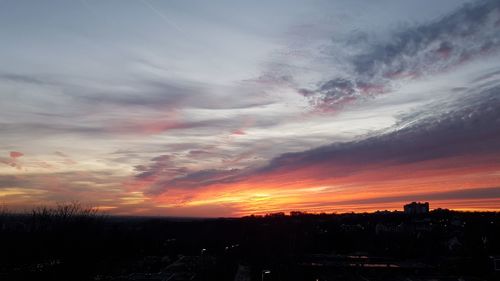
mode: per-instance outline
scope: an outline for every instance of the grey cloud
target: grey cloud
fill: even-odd
[[[138,172],[135,176],[137,179],[146,180],[156,180],[156,177],[169,178],[187,173],[187,169],[184,167],[176,167],[171,155],[161,155],[151,159],[149,165],[139,165],[135,166],[135,171]]]
[[[112,172],[104,171],[94,171],[90,172],[78,171],[73,172],[63,172],[47,174],[39,173],[16,175],[0,175],[0,188],[18,187],[21,188],[31,188],[49,191],[52,190],[60,191],[60,185],[69,185],[64,188],[69,192],[73,191],[70,187],[76,187],[81,185],[80,182],[91,182],[95,184],[107,184],[114,181],[119,182],[117,177]],[[85,185],[90,189],[95,188],[91,185]]]
[[[6,165],[10,166],[14,168],[20,169],[22,167],[15,159],[3,157],[0,157],[0,163],[2,163]]]
[[[17,200],[21,200],[23,197],[29,202],[38,202],[42,204],[50,204],[58,202],[67,202],[77,200],[84,203],[99,205],[102,199],[116,199],[116,196],[122,192],[122,183],[126,178],[116,175],[111,172],[101,171],[94,171],[90,172],[80,171],[73,172],[66,172],[46,174],[24,174],[16,176],[8,175],[0,175],[0,189],[7,189],[14,188],[22,193],[25,189],[27,194],[15,195]]]
[[[36,76],[30,75],[19,74],[9,73],[0,73],[0,80],[13,81],[13,82],[40,85],[50,85],[53,84],[49,81]]]
[[[170,187],[198,187],[218,183],[226,183],[236,181],[235,176],[240,174],[241,170],[237,169],[223,170],[210,169],[208,170],[203,170],[195,172],[190,173],[184,176],[175,178],[166,182],[164,182],[161,184]]]
[[[478,55],[489,48],[498,48],[500,36],[497,31],[499,2],[494,0],[466,4],[457,11],[434,22],[400,31],[394,35],[391,43],[372,46],[371,51],[355,57],[353,62],[357,73],[373,76],[378,75],[380,71],[384,71],[383,75],[388,75],[400,72],[415,72],[419,73],[428,71],[427,68],[434,68],[443,69],[449,66]]]
[[[0,123],[0,131],[4,136],[28,133],[32,136],[45,136],[74,134],[90,136],[122,135],[145,134],[157,134],[172,130],[197,129],[197,133],[209,133],[216,129],[230,130],[240,125],[241,121],[228,119],[211,119],[200,121],[179,121],[163,120],[158,117],[145,120],[122,120],[122,118],[107,118],[103,117],[103,120],[83,123],[86,125],[81,125],[82,122],[70,124],[66,121],[56,122],[8,122]],[[266,126],[266,124],[261,125]]]
[[[54,154],[60,157],[66,158],[70,157],[68,155],[64,153],[59,151],[55,151]]]
[[[124,89],[115,89],[112,85],[93,88],[86,85],[68,85],[66,92],[73,94],[75,98],[84,104],[110,106],[137,107],[146,107],[154,109],[172,109],[183,103],[192,95],[198,94],[200,90],[195,88],[164,81],[122,81]]]
[[[357,90],[356,86],[352,81],[342,78],[335,78],[321,85],[317,90],[313,91],[305,89],[300,89],[299,92],[303,95],[311,100],[314,106],[325,109],[325,105],[341,105],[357,96]]]
[[[166,106],[173,107],[179,104],[188,98],[191,94],[199,94],[202,89],[196,87],[168,81],[158,80],[143,80],[133,79],[118,81],[111,83],[103,81],[85,79],[77,77],[65,77],[61,75],[34,74],[20,73],[1,73],[0,80],[6,80],[16,82],[20,84],[31,84],[37,86],[54,86],[79,103],[80,107],[101,105],[130,106],[138,107],[142,106],[154,108],[162,107],[164,110]]]
[[[0,176],[0,188],[4,188],[17,187],[21,186],[22,187],[28,187],[32,188],[33,184],[31,180],[25,177],[20,176],[8,175],[4,175]]]
[[[422,201],[455,200],[478,199],[500,199],[500,187],[484,187],[482,188],[471,188],[459,189],[450,191],[426,193],[415,194],[399,196],[380,197],[367,199],[356,200],[352,200],[336,202],[336,204],[373,204],[388,203],[406,201]]]
[[[118,80],[109,81],[82,77],[67,77],[61,75],[38,73],[34,74],[28,73],[17,73],[1,72],[0,80],[11,81],[21,84],[25,84],[31,87],[50,87],[49,90],[63,93],[64,101],[57,101],[57,111],[46,112],[42,107],[36,114],[64,118],[70,117],[75,118],[83,116],[90,110],[105,113],[109,110],[136,108],[143,108],[155,111],[162,111],[186,108],[196,108],[213,110],[224,109],[243,109],[270,105],[276,102],[263,95],[255,94],[262,91],[258,86],[250,83],[245,83],[235,86],[225,86],[195,81],[165,79],[152,77],[143,78],[139,77],[123,77]],[[64,104],[71,102],[72,111],[64,111]],[[47,101],[51,101],[51,95],[43,94]],[[21,95],[32,95],[32,92],[19,94]],[[27,100],[32,99],[26,96]]]
[[[448,110],[440,113],[440,103],[412,114],[403,116],[395,127],[389,132],[357,141],[344,143],[337,143],[302,152],[284,154],[272,160],[269,165],[263,168],[262,172],[270,171],[276,169],[292,169],[319,163],[342,164],[344,170],[341,172],[354,171],[372,163],[408,163],[464,155],[488,155],[500,151],[500,101],[499,93],[500,87],[496,87],[466,96]]]
[[[473,80],[472,82],[480,82],[491,78],[496,76],[500,76],[500,70],[495,70],[497,71],[492,71],[478,77]],[[498,78],[497,79],[498,81]]]
[[[121,83],[128,88],[120,90],[115,89],[114,85],[93,88],[86,85],[69,85],[65,91],[75,96],[80,101],[93,105],[109,105],[131,107],[145,107],[160,110],[184,108],[216,109],[239,109],[256,107],[268,105],[275,102],[255,94],[259,89],[246,85],[239,85],[239,87],[234,87],[214,85],[195,81],[173,81],[166,79],[156,79],[148,78],[148,79],[125,81]],[[238,95],[233,94],[238,91]]]
[[[12,106],[5,107],[6,115],[11,117],[0,122],[0,131],[6,136],[28,134],[34,137],[64,134],[76,134],[89,136],[119,134],[161,133],[168,130],[198,129],[197,133],[211,133],[215,130],[233,130],[241,125],[246,114],[231,118],[196,120],[177,120],[175,113],[177,109],[190,108],[200,108],[212,110],[225,109],[241,109],[268,105],[274,102],[264,97],[253,98],[251,94],[254,86],[249,85],[235,88],[222,87],[200,83],[177,82],[151,79],[139,79],[119,82],[112,84],[75,78],[67,79],[61,76],[53,76],[49,77],[23,74],[3,74],[0,78],[14,80],[19,83],[29,84],[30,88],[20,92],[18,98],[11,101]],[[271,126],[281,121],[271,118],[260,118],[252,125],[262,127]],[[43,91],[35,99],[33,94],[41,87],[51,84],[51,88]],[[165,114],[171,114],[175,120],[166,120]],[[140,110],[133,114],[129,114],[132,107]],[[21,104],[17,102],[22,100],[27,102]],[[233,91],[240,91],[236,96]]]
[[[152,186],[148,192],[150,194],[160,194],[166,192],[172,188],[184,189],[189,188],[189,189],[202,187],[208,185],[228,183],[235,182],[243,178],[246,171],[238,169],[221,170],[213,169],[208,169],[187,173],[186,175],[180,176],[174,178],[163,180],[157,182]]]
[[[355,33],[352,40],[347,40],[344,48],[362,49],[358,53],[347,58],[345,64],[344,77],[335,77],[330,80],[320,84],[316,89],[304,89],[298,90],[309,99],[312,105],[321,109],[339,109],[346,103],[364,99],[391,90],[398,79],[413,78],[427,75],[447,70],[464,62],[498,51],[500,44],[500,35],[498,28],[500,21],[500,2],[492,0],[466,4],[456,11],[440,19],[430,23],[403,28],[391,36],[387,42],[369,42],[367,35]]]
[[[98,126],[92,126],[88,125],[84,126],[75,124],[71,125],[67,124],[53,124],[44,122],[42,123],[0,123],[0,130],[4,135],[13,134],[22,134],[28,132],[32,136],[37,136],[37,137],[45,135],[62,134],[78,134],[89,135],[102,134],[106,133],[106,129]]]
[[[10,157],[9,158],[5,157],[0,157],[0,163],[10,166],[19,170],[23,168],[22,164],[18,161],[18,158],[23,156],[24,155],[22,152],[16,151],[10,151],[9,155]]]
[[[239,175],[241,171],[237,169],[225,170],[220,170],[212,169],[196,171],[190,171],[185,167],[180,167],[176,165],[174,157],[170,155],[160,155],[151,159],[149,164],[145,165],[138,165],[134,167],[136,173],[135,178],[138,180],[144,180],[151,181],[151,185],[145,193],[156,195],[167,191],[171,188],[194,188],[209,184],[229,182],[235,180],[235,176]]]
[[[172,188],[196,188],[209,185],[237,182],[258,175],[265,175],[277,170],[290,172],[315,165],[321,165],[332,168],[326,172],[328,176],[342,177],[368,169],[374,164],[378,164],[388,167],[414,163],[430,160],[445,159],[458,156],[489,156],[498,154],[500,146],[500,86],[485,88],[481,84],[462,95],[460,99],[448,102],[445,106],[440,102],[429,105],[411,114],[402,115],[396,125],[390,129],[362,139],[348,142],[336,143],[300,152],[286,153],[274,158],[266,166],[226,170],[211,169],[188,173],[156,182],[150,192],[156,194],[165,192]],[[461,162],[452,165],[459,165],[477,165],[477,163]]]
[[[199,150],[190,150],[188,154],[193,157],[197,157],[196,158],[200,157],[213,155],[215,153],[206,150],[202,150],[198,149]]]

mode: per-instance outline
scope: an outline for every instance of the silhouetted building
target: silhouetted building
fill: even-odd
[[[421,214],[425,214],[429,213],[429,203],[427,202],[423,203],[419,202],[412,202],[412,203],[404,205],[404,212],[405,214],[414,215]]]

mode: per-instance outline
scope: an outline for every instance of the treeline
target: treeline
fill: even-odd
[[[79,203],[70,203],[35,208],[21,213],[14,213],[4,209],[0,213],[0,280],[94,280],[103,276],[126,276],[135,272],[159,272],[181,256],[198,256],[203,248],[209,249],[209,254],[213,255],[215,250],[223,251],[224,247],[237,243],[232,240],[241,235],[236,234],[238,228],[224,220],[181,219],[109,216],[95,208],[85,206]],[[232,272],[234,265],[224,272]],[[237,261],[230,259],[231,264]]]
[[[206,256],[215,257],[217,262],[214,270],[219,278],[211,280],[234,280],[234,270],[241,264],[251,265],[255,279],[260,277],[261,269],[270,269],[278,280],[300,280],[297,269],[312,255],[367,255],[379,257],[390,257],[397,260],[418,260],[428,264],[443,264],[443,260],[453,260],[453,266],[447,266],[446,270],[455,274],[474,274],[488,271],[488,257],[500,254],[500,213],[473,213],[438,210],[418,216],[410,216],[400,212],[384,212],[357,214],[311,214],[296,212],[286,216],[282,213],[265,216],[252,216],[236,219],[186,219],[109,216],[98,210],[78,203],[71,203],[48,207],[38,207],[23,213],[11,213],[4,209],[0,210],[0,280],[95,280],[100,276],[124,276],[136,272],[158,272],[181,256]],[[456,259],[463,261],[464,265],[458,263]]]

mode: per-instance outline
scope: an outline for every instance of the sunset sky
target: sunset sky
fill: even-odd
[[[211,217],[244,215],[296,210],[312,212],[353,212],[402,209],[403,204],[413,201],[429,201],[431,208],[500,211],[500,1],[423,0],[341,1],[324,0],[302,1],[166,1],[148,0],[126,1],[34,1],[0,0],[0,206],[17,211],[75,200],[113,214]]]

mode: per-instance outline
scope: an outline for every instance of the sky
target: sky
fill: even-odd
[[[78,201],[111,214],[169,216],[228,217],[296,210],[317,213],[365,212],[402,209],[403,204],[413,201],[429,201],[431,208],[484,211],[500,211],[500,1],[431,1],[369,0],[255,1],[172,1],[138,0],[134,1],[54,0],[32,1],[0,0],[0,205],[10,210],[21,211],[44,205]]]

